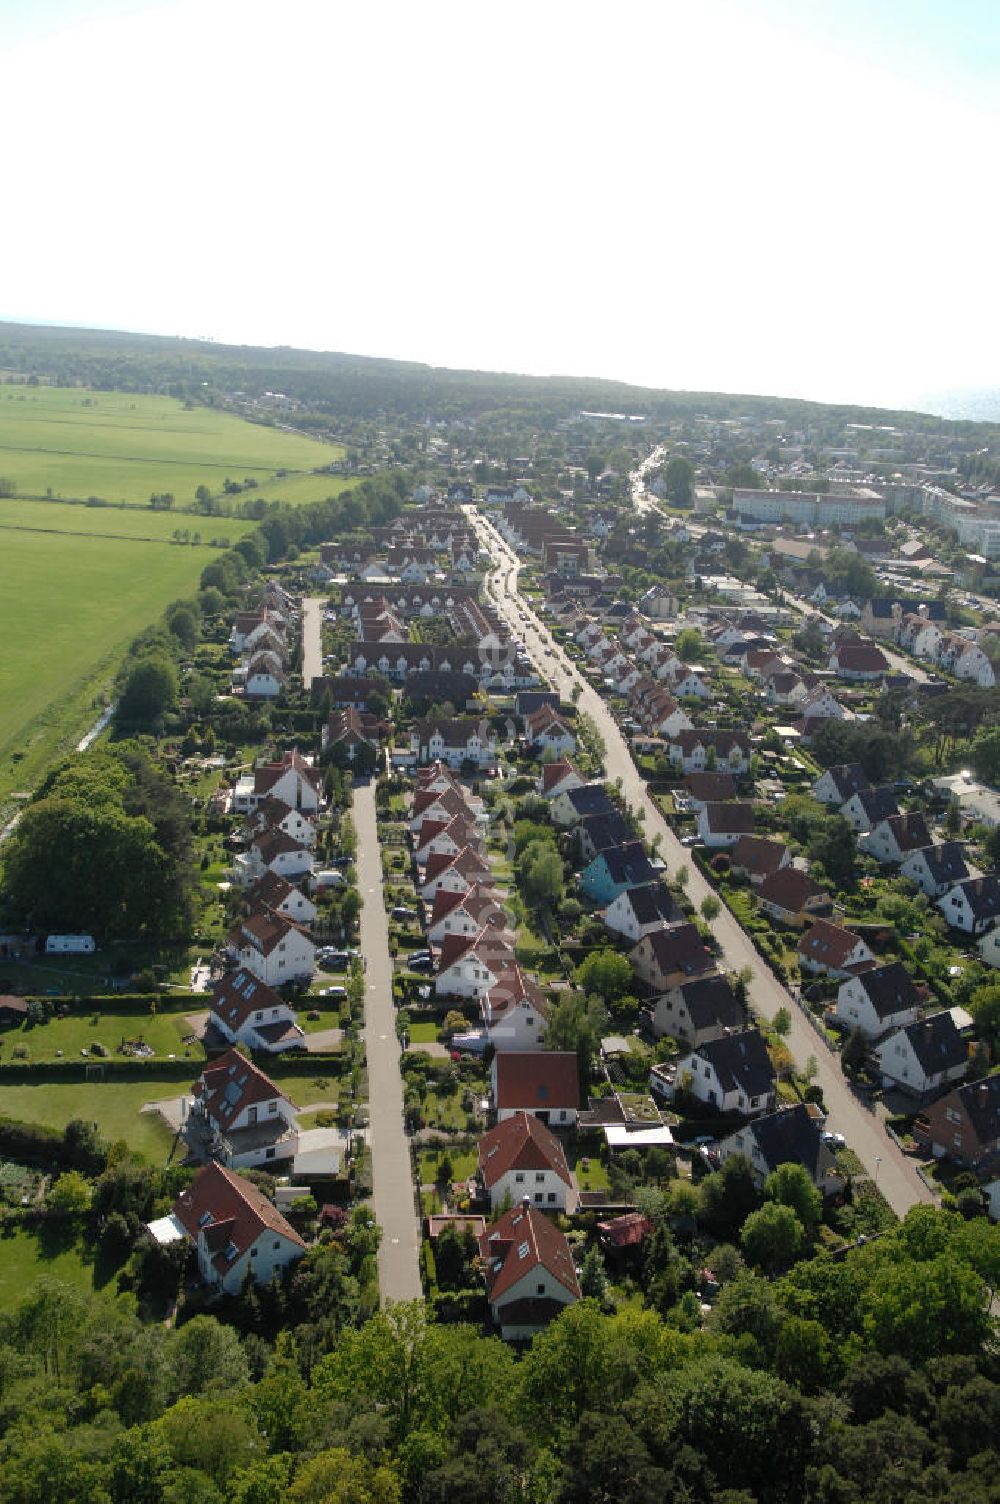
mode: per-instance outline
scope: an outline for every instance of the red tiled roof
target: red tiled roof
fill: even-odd
[[[514,1116],[499,1123],[480,1139],[478,1147],[479,1166],[484,1183],[489,1190],[510,1170],[550,1170],[568,1185],[573,1184],[563,1147],[553,1133],[533,1115],[519,1110]]]
[[[200,1101],[209,1117],[224,1128],[229,1126],[246,1107],[277,1099],[289,1100],[281,1090],[257,1067],[236,1049],[230,1049],[214,1061],[205,1065],[199,1078],[192,1088],[193,1095]]]
[[[192,1183],[178,1198],[172,1211],[196,1244],[201,1233],[213,1254],[212,1264],[222,1274],[265,1233],[273,1233],[304,1249],[304,1241],[264,1195],[247,1180],[215,1162],[211,1162],[200,1170]],[[232,1256],[225,1256],[232,1249]]]
[[[219,1015],[231,1029],[237,1030],[257,1011],[280,1007],[284,1010],[287,1006],[280,995],[245,969],[241,969],[235,973],[228,975],[215,986],[210,1011]]]
[[[495,1088],[495,1108],[502,1109],[544,1110],[579,1107],[579,1079],[578,1060],[575,1051],[499,1051],[494,1058]]]
[[[486,1297],[494,1304],[526,1275],[542,1267],[563,1285],[574,1299],[579,1299],[581,1294],[568,1244],[563,1234],[544,1214],[529,1206],[515,1208],[505,1214],[482,1235],[479,1242],[481,1258],[485,1261]],[[508,1320],[514,1320],[517,1314],[513,1306],[506,1311]]]

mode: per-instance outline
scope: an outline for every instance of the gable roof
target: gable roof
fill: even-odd
[[[511,1170],[543,1171],[548,1170],[554,1173],[568,1186],[572,1181],[564,1149],[553,1133],[532,1114],[519,1111],[490,1130],[479,1140],[478,1149],[479,1166],[485,1186],[490,1189]]]
[[[679,971],[688,976],[694,977],[715,969],[715,963],[703,941],[697,928],[693,923],[687,922],[651,932],[642,939],[636,948],[648,947],[659,970],[666,976]]]
[[[986,874],[981,876],[966,879],[957,884],[949,892],[961,891],[964,896],[974,918],[980,920],[1000,915],[1000,879],[994,874]]]
[[[708,771],[690,773],[683,778],[683,785],[694,798],[700,802],[724,802],[735,798],[736,786],[734,776],[730,773]]]
[[[202,1104],[209,1117],[223,1127],[228,1127],[245,1108],[276,1099],[289,1100],[285,1094],[257,1067],[236,1049],[230,1049],[215,1060],[205,1065],[200,1076],[193,1086],[192,1093]]]
[[[562,758],[549,764],[543,764],[541,770],[541,784],[543,795],[558,787],[565,777],[574,776],[579,779],[581,776],[571,761],[567,758]]]
[[[495,1090],[495,1107],[499,1109],[544,1110],[579,1107],[579,1080],[578,1057],[574,1051],[498,1051],[494,1058]]]
[[[628,889],[616,899],[629,907],[637,923],[643,926],[662,920],[666,925],[673,921],[677,912],[672,896],[664,883],[657,879]]]
[[[710,833],[751,833],[754,828],[754,808],[751,802],[740,802],[718,803],[710,802],[705,805],[704,810],[705,825]]]
[[[484,1262],[487,1299],[495,1304],[518,1282],[538,1268],[543,1268],[564,1286],[576,1300],[581,1296],[571,1253],[565,1236],[544,1214],[529,1206],[520,1206],[509,1211],[488,1229],[479,1240],[480,1255]]]
[[[700,1046],[692,1053],[712,1066],[722,1088],[726,1092],[740,1088],[751,1098],[766,1094],[774,1086],[775,1072],[762,1035],[757,1030],[748,1030],[736,1034],[723,1036]]]
[[[251,1182],[214,1161],[205,1165],[174,1203],[173,1213],[195,1244],[202,1235],[210,1251],[214,1268],[222,1275],[249,1250],[263,1233],[277,1234],[303,1250],[305,1242],[272,1204]]]
[[[810,899],[828,896],[823,888],[802,871],[791,866],[787,866],[770,874],[760,885],[757,891],[760,899],[793,914],[799,913]]]
[[[731,866],[745,869],[751,876],[766,877],[778,872],[788,854],[787,848],[784,843],[763,837],[744,833],[730,850]]]
[[[844,803],[855,803],[870,821],[873,826],[892,815],[898,814],[899,809],[894,790],[885,784],[877,787],[869,787],[859,790]]]
[[[963,844],[955,839],[935,845],[929,845],[910,855],[919,855],[925,863],[930,877],[935,884],[951,883],[956,884],[968,878],[969,870],[965,860]]]
[[[577,825],[578,834],[586,834],[596,853],[623,846],[634,839],[634,829],[623,816],[614,810],[607,814],[602,813],[586,816]]]
[[[950,1011],[944,1010],[918,1021],[897,1032],[905,1035],[925,1075],[931,1075],[954,1068],[966,1062],[968,1057],[967,1047],[955,1023]],[[898,1036],[890,1035],[890,1040]]]
[[[288,771],[293,770],[318,793],[322,784],[322,775],[318,769],[314,767],[295,749],[284,754],[280,760],[256,767],[254,771],[255,794],[266,794]]]
[[[995,1074],[978,1081],[958,1086],[938,1103],[939,1108],[957,1099],[965,1110],[981,1145],[991,1143],[1000,1138],[1000,1074]]]
[[[611,814],[615,809],[602,783],[590,782],[564,792],[559,798],[568,800],[575,813],[581,817],[592,814]]]
[[[814,1181],[820,1181],[835,1165],[834,1155],[823,1140],[820,1128],[802,1103],[757,1118],[749,1126],[769,1173],[786,1163],[798,1164],[805,1168]]]
[[[922,812],[908,812],[889,816],[883,823],[892,834],[901,853],[905,854],[932,845],[932,839]]]
[[[889,666],[884,654],[876,645],[860,641],[848,641],[838,645],[833,655],[840,670],[846,669],[857,672],[874,674],[887,671]]]
[[[298,888],[281,875],[269,869],[249,888],[247,897],[253,907],[261,906],[276,910],[292,895],[297,895],[300,899],[305,897]]]
[[[681,983],[677,989],[684,1003],[695,1029],[699,1030],[710,1027],[741,1031],[745,1028],[746,1018],[744,1009],[737,997],[727,976],[717,973]]]
[[[899,960],[868,969],[856,978],[856,982],[862,987],[879,1019],[884,1019],[909,1008],[918,1006],[921,998],[907,969]]]
[[[824,919],[817,919],[802,936],[797,947],[798,953],[806,959],[842,970],[861,938],[854,932]]]
[[[653,880],[656,874],[641,840],[633,840],[622,846],[614,846],[598,853],[591,866],[602,862],[612,883],[630,886],[643,885]]]
[[[825,775],[831,779],[842,803],[850,799],[853,794],[871,787],[870,781],[859,762],[828,767]]]
[[[237,1030],[250,1019],[254,1012],[277,1007],[286,1008],[287,1004],[280,995],[245,969],[241,969],[225,977],[215,986],[211,1004],[211,1011],[219,1015],[230,1028]]]

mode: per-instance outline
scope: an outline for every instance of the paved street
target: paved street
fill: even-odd
[[[383,1299],[407,1300],[422,1297],[419,1273],[419,1229],[415,1211],[409,1147],[403,1124],[403,1098],[392,991],[392,968],[388,945],[388,924],[384,905],[381,860],[376,820],[374,779],[354,789],[353,814],[358,837],[357,874],[362,906],[360,921],[360,948],[366,963],[365,1035],[369,1086],[370,1141],[372,1156],[375,1216],[383,1232],[378,1257],[380,1291]]]
[[[304,598],[302,609],[302,679],[305,687],[309,688],[314,678],[322,676],[322,622],[323,612],[326,602],[324,598]]]
[[[814,1055],[818,1069],[816,1080],[823,1092],[830,1130],[843,1133],[897,1214],[902,1216],[914,1203],[934,1201],[915,1168],[889,1138],[876,1115],[856,1099],[842,1073],[838,1057],[814,1031],[784,987],[778,981],[726,907],[711,927],[721,947],[724,967],[735,972],[749,966],[754,974],[748,993],[758,1015],[770,1021],[781,1007],[787,1007],[793,1023],[786,1042],[799,1067]],[[651,798],[633,762],[621,732],[602,699],[554,643],[549,631],[517,592],[518,559],[491,524],[474,512],[472,516],[484,545],[491,551],[499,569],[491,587],[498,606],[542,673],[569,700],[575,683],[582,685],[577,707],[591,716],[605,741],[607,778],[622,781],[622,796],[633,809],[644,809],[643,834],[648,841],[661,836],[659,850],[672,874],[683,864],[689,871],[687,894],[696,907],[712,891]],[[527,623],[518,618],[521,611],[527,613]]]

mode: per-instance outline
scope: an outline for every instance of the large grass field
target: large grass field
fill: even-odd
[[[218,493],[227,477],[237,482],[251,477],[261,485],[273,479],[276,471],[310,472],[337,459],[342,452],[336,447],[207,408],[187,409],[176,399],[69,388],[10,386],[0,388],[0,475],[13,480],[19,494],[74,498],[101,497],[110,502],[146,503],[151,493],[172,492],[179,507],[190,505],[200,484]]]
[[[231,517],[205,517],[197,514],[157,511],[132,505],[94,506],[79,503],[17,497],[13,499],[0,498],[0,529],[73,537],[83,536],[171,544],[174,548],[194,546],[173,544],[173,534],[181,528],[190,535],[198,533],[204,546],[211,540],[227,540],[232,544],[258,524],[251,520]],[[207,557],[200,557],[199,570],[207,561]]]
[[[205,547],[178,547],[168,543],[1,530],[3,588],[0,592],[0,632],[6,647],[0,658],[0,803],[15,788],[31,789],[53,754],[69,749],[93,717],[97,693],[113,676],[127,643],[155,618],[172,599],[192,593],[213,552]],[[46,508],[75,515],[78,509]]]
[[[44,1062],[62,1058],[81,1057],[95,1042],[104,1046],[114,1058],[122,1040],[142,1039],[157,1056],[192,1059],[192,1079],[205,1055],[201,1042],[186,1045],[183,1041],[193,1035],[187,1016],[196,1012],[199,1005],[189,1000],[173,1003],[158,997],[155,1016],[132,1007],[116,1008],[112,1002],[95,1005],[100,1011],[82,1007],[65,1017],[56,1017],[43,1024],[7,1030],[2,1035],[2,1058],[10,1061],[17,1046],[25,1047],[32,1062]]]
[[[109,1141],[124,1139],[133,1151],[145,1157],[150,1164],[165,1164],[175,1137],[158,1113],[141,1113],[142,1104],[183,1095],[191,1084],[149,1075],[140,1080],[118,1081],[67,1081],[4,1085],[1,1093],[3,1114],[14,1119],[60,1129],[76,1117],[96,1122],[101,1135]],[[196,1064],[191,1077],[192,1083],[199,1071]]]
[[[78,1234],[68,1234],[60,1227],[37,1231],[20,1228],[0,1236],[0,1309],[8,1311],[31,1293],[37,1281],[42,1277],[53,1278],[73,1287],[89,1290],[95,1286],[95,1268],[93,1260],[84,1250]]]

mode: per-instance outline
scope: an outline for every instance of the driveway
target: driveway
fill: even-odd
[[[353,816],[357,833],[357,881],[362,901],[360,921],[360,948],[366,962],[365,1035],[369,1084],[369,1139],[372,1155],[374,1213],[383,1233],[378,1255],[380,1290],[383,1300],[408,1300],[422,1297],[419,1269],[420,1232],[415,1208],[409,1144],[404,1128],[400,1051],[395,1029],[395,1012],[392,995],[392,973],[376,817],[374,780],[353,788]]]
[[[306,1034],[305,1039],[305,1045],[307,1053],[322,1053],[340,1049],[343,1039],[343,1029],[335,1027]]]
[[[909,1160],[889,1138],[875,1114],[856,1099],[842,1073],[838,1057],[812,1027],[787,990],[777,979],[726,907],[711,926],[721,948],[723,967],[736,972],[748,966],[753,973],[748,996],[758,1015],[770,1021],[783,1006],[791,1016],[791,1030],[784,1040],[800,1069],[814,1056],[817,1066],[816,1083],[822,1088],[830,1130],[843,1133],[896,1213],[901,1216],[914,1204],[935,1202],[932,1195]],[[697,908],[712,890],[646,790],[619,728],[601,698],[574,666],[566,667],[557,644],[517,589],[519,563],[497,532],[474,512],[473,517],[479,536],[505,574],[513,568],[512,594],[498,594],[498,609],[517,630],[540,672],[568,699],[576,683],[582,686],[577,707],[592,717],[606,744],[606,777],[613,782],[620,778],[623,797],[629,806],[646,811],[642,831],[648,842],[660,836],[659,850],[670,874],[685,865],[688,869],[687,895]],[[527,612],[528,623],[518,621],[518,610]],[[558,657],[546,657],[545,648],[554,647]]]
[[[314,678],[322,676],[322,627],[323,611],[327,602],[322,598],[307,598],[303,601],[302,614],[302,678],[304,687],[308,689]]]

